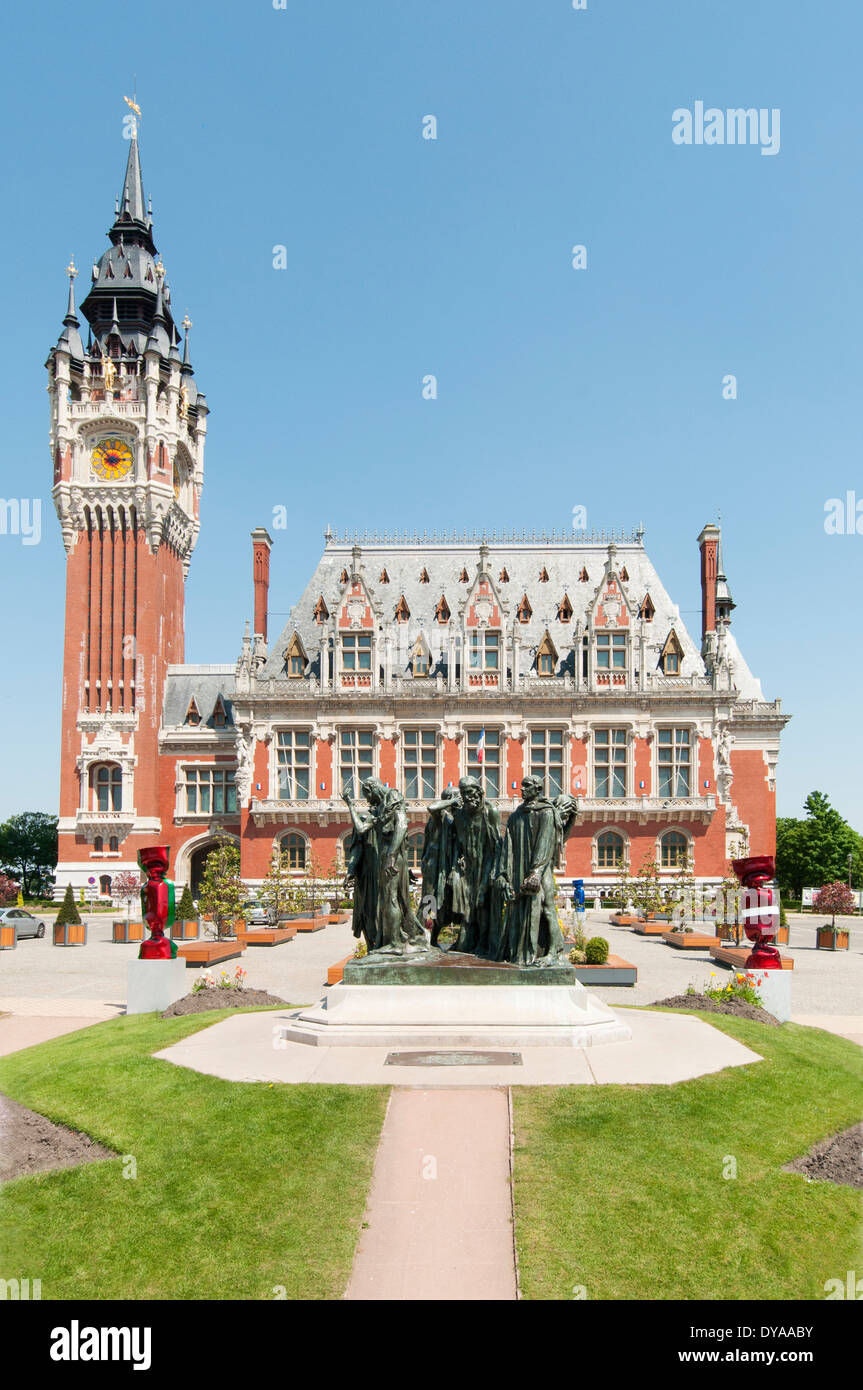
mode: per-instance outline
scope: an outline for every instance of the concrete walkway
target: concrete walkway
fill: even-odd
[[[346,1296],[348,1300],[479,1301],[518,1298],[513,1233],[508,1091],[487,1087],[469,1092],[448,1090],[393,1090],[379,1145],[362,1231]]]
[[[4,1056],[77,1030],[82,1029],[116,1016],[122,1011],[120,1006],[106,1004],[98,1000],[43,997],[14,997],[0,996],[0,1056]]]
[[[516,1065],[394,1065],[388,1061],[396,1051],[385,1047],[321,1047],[286,1041],[279,1035],[290,1014],[283,1010],[244,1014],[212,1025],[153,1055],[160,1059],[226,1080],[318,1084],[383,1085],[423,1090],[502,1087],[525,1085],[673,1084],[731,1067],[761,1062],[760,1055],[691,1014],[628,1009],[620,1015],[632,1029],[632,1040],[585,1048],[536,1046],[518,1048]],[[440,1052],[458,1052],[459,1048],[447,1047]],[[493,1049],[505,1055],[511,1050]]]

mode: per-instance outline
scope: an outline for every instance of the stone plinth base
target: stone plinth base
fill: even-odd
[[[135,960],[128,963],[127,1006],[126,1011],[129,1015],[164,1010],[187,993],[186,962],[178,957],[173,959],[159,960]]]
[[[790,1021],[791,1015],[792,973],[783,969],[771,970],[751,969],[748,973],[752,978],[761,998],[764,1008],[782,1023]]]
[[[510,987],[562,985],[575,985],[577,981],[575,968],[564,959],[551,966],[527,966],[483,960],[473,955],[448,951],[432,950],[401,957],[375,954],[358,959],[352,958],[345,964],[343,978],[345,985],[367,986],[371,985],[441,987],[463,986],[480,987],[504,985]]]
[[[298,1012],[280,1031],[284,1040],[322,1046],[419,1047],[467,1046],[472,1047],[527,1047],[546,1046],[583,1048],[609,1042],[629,1041],[630,1028],[619,1021],[611,1009],[577,982],[572,984],[464,985],[460,988],[439,984],[335,985],[317,1006]]]

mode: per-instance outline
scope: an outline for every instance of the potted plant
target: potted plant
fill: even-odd
[[[204,913],[211,918],[210,930],[217,940],[231,939],[236,933],[236,926],[238,919],[243,930],[245,925],[241,915],[245,892],[240,873],[240,851],[236,843],[222,835],[217,841],[216,847],[207,857],[200,893],[200,903]]]
[[[259,901],[268,911],[271,921],[275,925],[295,912],[299,904],[299,891],[291,870],[288,852],[284,850],[274,852],[268,871],[259,891]]]
[[[53,944],[59,946],[76,946],[86,944],[87,934],[86,925],[82,922],[75,903],[72,886],[68,883],[63,902],[55,920],[53,928]]]
[[[824,924],[816,928],[816,949],[849,950],[849,933],[847,929],[836,927],[836,915],[850,915],[856,910],[856,898],[846,884],[838,880],[827,884],[814,896],[813,905],[817,911],[831,913],[831,924]]]
[[[131,872],[124,872],[114,876],[112,883],[113,894],[120,902],[126,904],[126,919],[114,919],[112,925],[112,940],[118,943],[141,942],[144,936],[144,919],[131,921],[131,905],[136,899],[140,902],[141,876]]]
[[[189,885],[187,884],[184,889],[177,907],[175,920],[170,929],[170,933],[173,939],[190,940],[198,939],[200,932],[200,925]]]

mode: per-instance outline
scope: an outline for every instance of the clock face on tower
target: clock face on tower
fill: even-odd
[[[112,481],[123,477],[130,472],[133,461],[131,448],[124,440],[116,438],[107,438],[98,442],[91,452],[91,465],[94,472],[105,481]]]

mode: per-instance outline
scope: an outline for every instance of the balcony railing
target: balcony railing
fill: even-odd
[[[642,823],[652,820],[675,822],[709,822],[716,810],[716,795],[709,795],[684,798],[640,797],[610,798],[579,798],[577,823],[638,821]],[[281,799],[275,798],[252,800],[250,810],[252,817],[259,822],[311,819],[346,822],[350,819],[346,804],[338,796],[330,799]],[[494,798],[494,804],[503,817],[508,816],[521,803],[518,797]],[[425,816],[429,802],[422,800],[407,800],[406,807],[409,817]]]

